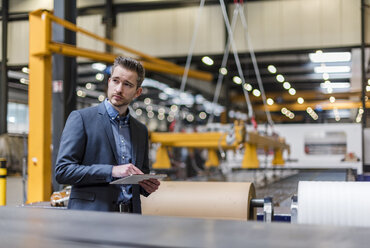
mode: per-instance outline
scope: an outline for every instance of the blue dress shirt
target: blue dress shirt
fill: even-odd
[[[120,117],[118,112],[107,99],[104,102],[110,121],[112,128],[113,134],[115,141],[118,156],[118,160],[117,162],[119,165],[131,163],[132,161],[132,148],[130,132],[129,121],[129,110],[126,116]],[[127,202],[132,199],[132,193],[131,191],[132,185],[122,185],[121,187],[122,191],[119,197],[118,202],[122,203]]]

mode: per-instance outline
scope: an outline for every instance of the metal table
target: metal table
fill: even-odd
[[[62,247],[190,247],[306,247],[368,247],[370,243],[370,228],[359,228],[297,225],[277,223],[269,224],[257,222],[228,221],[149,216],[129,214],[45,209],[0,207],[0,247],[51,247],[55,248]]]

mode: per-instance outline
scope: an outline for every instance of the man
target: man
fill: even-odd
[[[146,127],[129,114],[128,106],[132,100],[138,97],[142,92],[141,85],[144,79],[144,69],[139,62],[131,58],[117,57],[112,68],[112,74],[108,81],[107,99],[97,106],[74,111],[70,115],[66,123],[62,136],[56,166],[56,180],[61,184],[68,184],[72,185],[68,208],[73,209],[107,211],[115,211],[141,213],[140,194],[147,196],[157,190],[160,184],[158,180],[152,179],[142,181],[137,185],[113,185],[109,183],[115,179],[135,174],[149,173],[148,148],[148,132]]]

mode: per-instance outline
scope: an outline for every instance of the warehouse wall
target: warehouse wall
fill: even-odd
[[[360,44],[360,0],[283,0],[275,1],[261,1],[245,4],[245,11],[254,48],[257,51],[262,51],[330,47],[351,46]],[[157,56],[167,56],[186,55],[189,49],[198,7],[188,7],[188,8],[122,13],[117,16],[117,25],[114,31],[115,40],[120,43],[149,54]],[[225,30],[221,11],[218,5],[204,7],[194,54],[210,54],[223,52],[225,41]],[[9,23],[9,64],[28,64],[28,21],[23,21]],[[10,12],[28,11],[40,8],[52,9],[51,0],[11,0],[10,5]],[[101,22],[102,17],[98,15],[92,16],[82,16],[77,19],[78,25],[100,35],[104,36],[104,27]],[[101,43],[79,35],[76,42],[79,46],[102,51],[104,47]],[[235,37],[239,51],[247,51],[245,36],[239,20]],[[94,4],[101,4],[103,0],[85,1],[77,1],[78,7],[85,6],[89,3]],[[367,10],[367,25],[370,26],[369,10]],[[367,32],[367,41],[370,42],[370,32]],[[231,4],[230,13],[234,12]]]

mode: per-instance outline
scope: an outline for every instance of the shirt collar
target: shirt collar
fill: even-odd
[[[109,99],[105,99],[104,104],[107,111],[108,115],[111,120],[116,120],[114,119],[120,120],[128,123],[130,114],[129,115],[129,111],[127,108],[127,114],[125,116],[121,117],[120,118],[119,113],[108,100]]]

